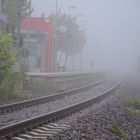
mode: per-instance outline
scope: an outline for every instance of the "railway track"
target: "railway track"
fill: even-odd
[[[119,83],[109,89],[97,95],[92,98],[86,100],[64,108],[53,112],[26,120],[21,122],[17,123],[1,128],[0,129],[0,137],[2,140],[6,139],[21,140],[29,139],[27,140],[40,140],[47,139],[47,137],[50,137],[63,129],[66,129],[70,127],[67,125],[62,125],[52,124],[52,123],[78,111],[96,103],[102,100],[106,97],[110,95],[119,85]]]
[[[6,105],[0,106],[0,114],[7,113],[19,110],[23,108],[25,108],[33,106],[40,104],[44,104],[44,103],[56,100],[64,97],[65,96],[70,96],[82,90],[86,90],[86,89],[100,84],[106,81],[104,80],[96,82],[95,82],[91,84],[86,85],[81,87],[66,91],[59,93],[53,95],[40,97],[35,99],[32,99],[24,101],[19,102]]]

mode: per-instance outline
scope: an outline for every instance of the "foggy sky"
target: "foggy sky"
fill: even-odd
[[[59,0],[59,6],[63,12],[68,13],[68,6],[76,6],[77,8],[76,10],[72,10],[71,13],[72,15],[81,14],[84,16],[79,17],[78,21],[82,27],[86,29],[87,40],[87,44],[84,50],[84,56],[87,56],[84,60],[84,66],[88,66],[90,62],[94,62],[96,68],[112,68],[127,69],[125,70],[131,69],[135,66],[138,54],[140,54],[140,1],[138,0]],[[55,11],[55,0],[32,0],[34,11],[34,15],[40,15],[45,12],[46,16],[53,11]],[[88,20],[88,24],[84,24],[84,20]]]

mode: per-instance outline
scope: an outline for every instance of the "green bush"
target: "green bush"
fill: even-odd
[[[15,62],[15,58],[14,51],[13,52],[11,46],[12,40],[11,36],[8,33],[2,32],[0,34],[0,95],[4,96],[8,96],[8,97],[14,92],[15,88],[16,82],[19,76],[17,75],[19,74],[14,73],[12,70],[12,68]]]
[[[0,32],[0,83],[2,83],[7,76],[11,71],[11,69],[14,64],[15,60],[14,61],[14,56],[12,52],[11,47],[12,40],[10,35],[6,33],[2,32],[1,34]]]

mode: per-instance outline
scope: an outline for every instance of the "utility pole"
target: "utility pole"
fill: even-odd
[[[18,63],[17,70],[15,71],[20,71],[21,69],[21,61],[20,50],[20,46],[21,32],[20,28],[21,20],[21,0],[17,0],[17,17],[16,30],[16,35],[17,41],[16,45],[17,49]]]
[[[21,33],[20,30],[21,16],[21,0],[17,0],[17,26],[16,24],[17,28],[17,47],[18,51],[20,47],[20,37]]]
[[[29,50],[30,44],[31,30],[31,14],[33,10],[32,9],[31,4],[31,0],[29,0],[29,9],[28,22],[28,26],[27,39],[28,46],[26,47],[29,47],[25,49]],[[27,70],[29,70],[29,58],[27,57],[26,59],[24,55],[24,65]],[[26,60],[28,61],[25,61]],[[27,62],[27,63],[26,64],[26,62]]]
[[[57,72],[57,41],[58,40],[57,36],[58,38],[57,33],[57,26],[58,16],[57,18],[58,14],[58,0],[56,0],[56,8],[55,6],[56,12],[55,22],[54,33],[54,42],[53,55],[53,72]]]

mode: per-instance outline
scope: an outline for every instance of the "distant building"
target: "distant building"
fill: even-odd
[[[21,32],[23,36],[23,48],[25,48],[29,51],[29,55],[27,58],[23,58],[25,63],[25,59],[29,69],[32,72],[52,72],[53,55],[52,50],[53,52],[53,26],[51,21],[49,18],[39,17],[33,17],[29,18],[25,18],[21,23]]]

